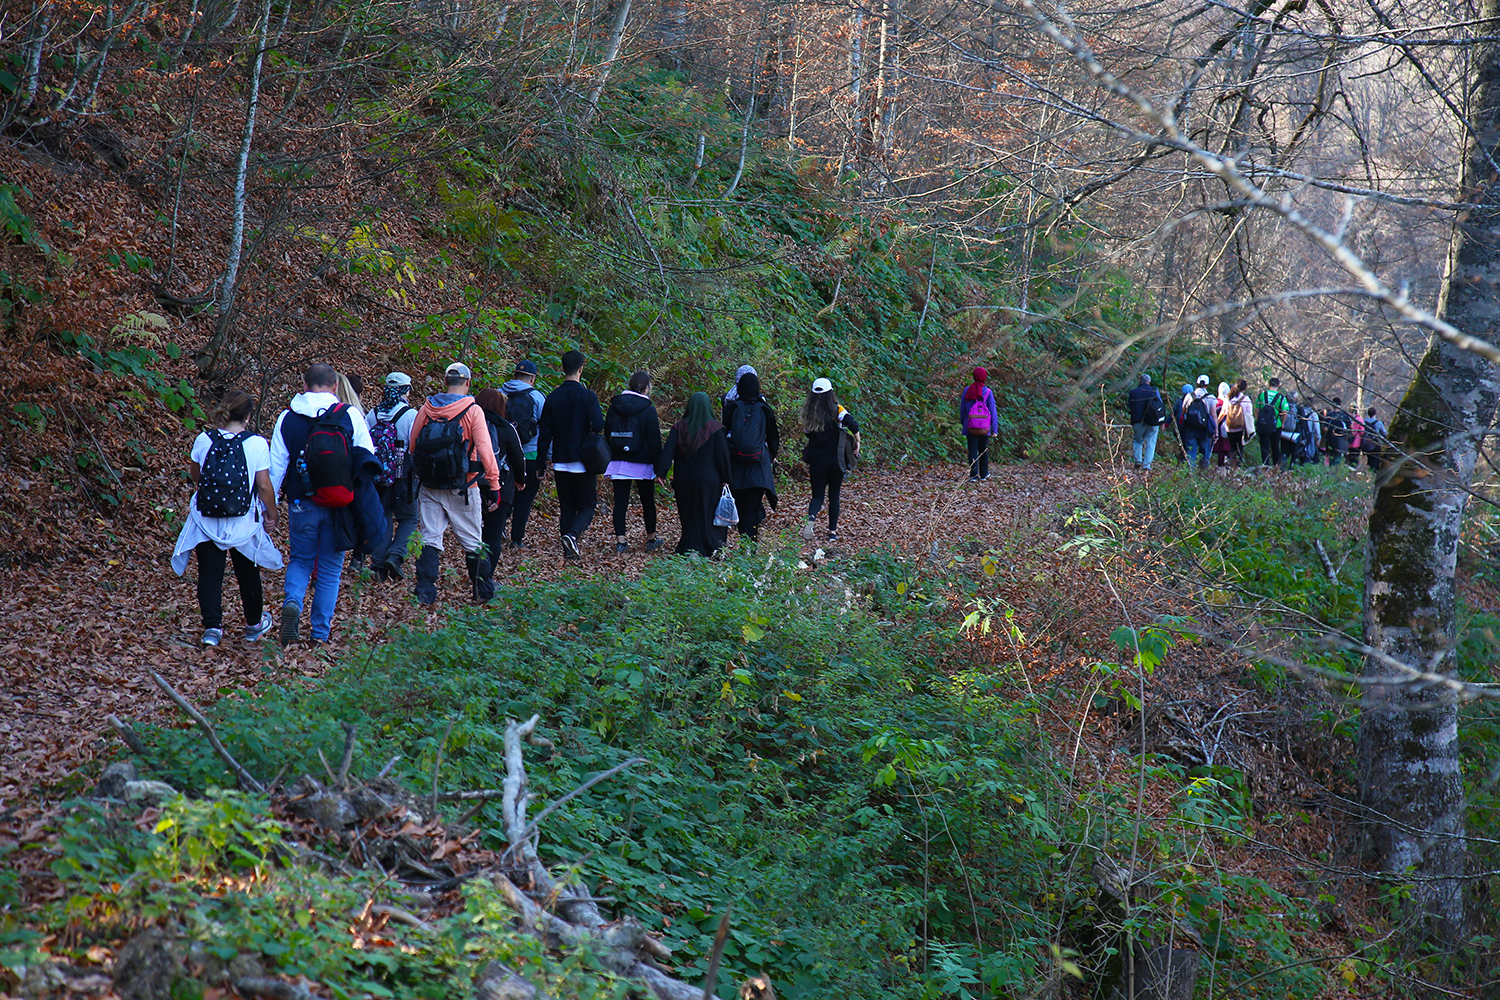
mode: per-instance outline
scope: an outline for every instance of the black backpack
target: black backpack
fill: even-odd
[[[647,461],[645,428],[647,415],[654,412],[652,407],[648,406],[632,415],[618,414],[612,407],[611,414],[612,420],[606,432],[611,455],[614,460],[642,462]]]
[[[312,419],[310,431],[297,465],[305,493],[315,505],[331,508],[348,506],[354,500],[351,455],[352,426],[348,404],[341,403],[330,407]]]
[[[524,391],[513,394],[507,402],[507,417],[515,428],[523,449],[528,442],[535,438],[538,432],[538,420],[540,405],[536,400],[539,391],[532,387]]]
[[[247,430],[229,438],[216,431],[210,433],[211,446],[201,466],[197,495],[197,508],[200,515],[208,517],[241,517],[250,510],[252,499],[248,466],[243,444],[252,434]]]
[[[1256,423],[1258,427],[1275,427],[1278,421],[1278,408],[1276,404],[1281,398],[1281,392],[1273,390],[1262,391],[1259,397],[1259,403],[1256,413]]]
[[[1327,426],[1330,440],[1336,442],[1346,442],[1350,439],[1351,417],[1346,411],[1335,409],[1326,414],[1324,422]]]
[[[413,454],[414,469],[422,485],[432,489],[445,490],[467,489],[470,447],[464,436],[462,418],[476,403],[472,403],[450,418],[430,416],[418,435]]]
[[[1160,426],[1166,422],[1166,414],[1164,405],[1159,392],[1155,392],[1144,402],[1143,411],[1143,423],[1148,426]]]
[[[1211,424],[1205,399],[1201,398],[1194,398],[1187,408],[1184,414],[1184,425],[1188,430],[1205,432],[1210,430]]]
[[[767,424],[764,402],[747,403],[740,401],[732,420],[732,425],[729,429],[729,450],[732,461],[747,464],[761,464],[766,448],[766,430]]]
[[[500,418],[495,418],[486,413],[486,423],[490,437],[491,444],[499,474],[499,481],[502,492],[508,485],[512,475],[506,450],[502,445],[501,440],[502,431],[500,425]]]

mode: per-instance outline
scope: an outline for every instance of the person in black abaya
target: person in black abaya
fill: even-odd
[[[726,436],[722,424],[712,418],[710,399],[704,392],[695,392],[688,399],[683,418],[673,425],[656,464],[657,479],[664,479],[669,469],[673,471],[672,485],[681,524],[681,536],[675,551],[680,555],[695,551],[710,558],[727,543],[727,527],[714,525],[713,520],[723,487],[729,483],[731,471]]]
[[[735,398],[724,401],[723,422],[729,439],[731,463],[730,486],[737,505],[740,518],[737,528],[742,536],[757,539],[759,527],[766,517],[765,502],[775,511],[778,500],[774,484],[773,463],[779,452],[780,438],[774,412],[762,395],[758,375],[752,371],[741,376],[736,385]],[[753,428],[755,441],[735,442],[736,427]],[[738,412],[743,408],[757,408],[757,414],[745,423],[746,414]]]

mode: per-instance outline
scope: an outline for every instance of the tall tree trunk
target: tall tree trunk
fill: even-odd
[[[589,106],[584,115],[591,115],[597,106],[606,86],[610,73],[618,55],[624,36],[631,7],[632,0],[620,0],[602,60],[598,70],[595,85],[588,99]]]
[[[1455,619],[1455,569],[1462,519],[1478,454],[1480,435],[1492,425],[1500,395],[1500,374],[1493,363],[1433,337],[1389,430],[1389,436],[1401,456],[1381,478],[1369,524],[1365,594],[1365,642],[1384,656],[1367,658],[1364,675],[1372,681],[1359,732],[1360,785],[1371,848],[1380,867],[1398,879],[1410,879],[1411,915],[1441,941],[1455,942],[1465,927],[1464,882],[1467,875],[1463,784],[1459,761],[1458,708],[1451,692],[1401,683],[1402,673],[1390,660],[1423,670],[1448,672],[1454,665]],[[1471,52],[1470,131],[1461,169],[1459,200],[1490,207],[1467,210],[1456,220],[1438,314],[1470,335],[1491,336],[1500,328],[1500,209],[1495,208],[1494,162],[1500,134],[1500,0],[1481,0],[1479,21],[1469,29],[1481,40]]]
[[[261,77],[271,10],[271,0],[263,0],[250,70],[246,118],[237,163],[230,243],[225,272],[219,291],[218,304],[219,313],[212,354],[217,354],[231,324],[244,241],[245,209],[248,168],[259,102]]]

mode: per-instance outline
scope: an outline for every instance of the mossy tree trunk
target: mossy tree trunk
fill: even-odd
[[[1455,576],[1461,525],[1483,432],[1493,423],[1500,394],[1500,374],[1493,363],[1434,336],[1389,428],[1391,462],[1380,478],[1370,520],[1365,595],[1366,644],[1384,655],[1367,657],[1364,675],[1372,682],[1358,737],[1361,792],[1374,859],[1385,872],[1410,880],[1411,915],[1439,939],[1453,940],[1465,927],[1463,888],[1466,863],[1463,786],[1459,758],[1457,703],[1450,692],[1410,683],[1394,661],[1425,671],[1451,672],[1455,664]],[[1455,226],[1438,314],[1463,332],[1494,342],[1500,335],[1500,209],[1486,208],[1460,214]],[[1464,153],[1459,197],[1464,202],[1493,205],[1500,198],[1494,164],[1500,140],[1500,24],[1500,0],[1483,0],[1473,35],[1487,39],[1473,49],[1467,103],[1470,132]]]

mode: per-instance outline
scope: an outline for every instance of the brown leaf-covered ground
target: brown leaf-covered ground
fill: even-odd
[[[155,717],[170,707],[148,674],[159,670],[193,701],[211,702],[227,687],[252,686],[267,675],[317,674],[351,645],[404,625],[433,626],[444,620],[440,609],[465,602],[461,564],[448,552],[439,614],[428,614],[414,604],[410,583],[344,582],[332,644],[326,650],[246,644],[236,633],[242,621],[232,580],[226,583],[225,641],[219,648],[202,648],[192,569],[179,579],[168,566],[177,521],[164,510],[179,511],[190,495],[185,483],[150,506],[123,513],[113,522],[78,523],[66,534],[52,525],[63,544],[0,571],[0,632],[6,681],[0,715],[0,801],[9,804],[117,750],[104,719],[110,714],[137,719]],[[1096,470],[1019,466],[1000,469],[987,484],[963,483],[961,468],[858,471],[844,487],[840,550],[890,545],[918,555],[930,553],[935,539],[949,556],[959,538],[972,537],[1001,550],[1055,528],[1060,509],[1094,494],[1102,484]],[[528,578],[552,579],[567,573],[635,576],[648,559],[675,556],[643,553],[638,508],[632,508],[632,552],[616,555],[605,510],[586,537],[582,567],[564,565],[557,546],[553,503],[544,493],[528,536],[532,548],[502,555],[500,602],[511,570],[524,561]],[[806,485],[791,481],[766,530],[796,541],[807,503]],[[263,573],[268,606],[279,604],[280,572]],[[676,540],[675,514],[664,510],[663,536]]]

